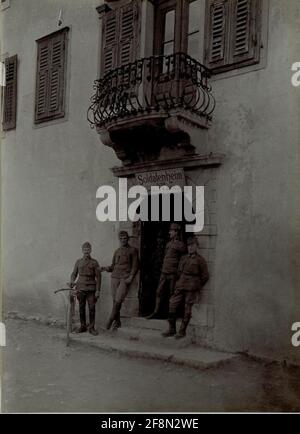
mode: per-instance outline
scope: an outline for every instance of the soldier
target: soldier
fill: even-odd
[[[169,291],[169,296],[173,295],[177,274],[178,266],[181,256],[186,253],[186,247],[184,243],[179,239],[180,230],[181,228],[179,224],[173,223],[170,226],[169,237],[170,235],[170,240],[166,246],[165,252],[159,284],[156,293],[156,303],[154,312],[146,319],[153,319],[158,318],[159,314],[160,305],[162,300]]]
[[[101,282],[101,274],[99,264],[96,260],[91,257],[92,248],[90,242],[85,242],[82,246],[83,257],[76,261],[73,272],[72,272],[69,285],[72,289],[76,284],[76,293],[79,304],[80,321],[81,325],[77,332],[78,333],[82,333],[87,331],[86,316],[86,302],[88,303],[89,313],[89,325],[88,330],[93,335],[98,335],[98,333],[95,329],[95,306],[100,294]]]
[[[197,239],[194,237],[188,239],[188,254],[181,258],[178,270],[179,278],[176,284],[174,293],[170,300],[169,309],[169,330],[161,335],[165,337],[175,336],[175,338],[179,339],[186,336],[186,330],[192,315],[192,306],[196,301],[199,293],[202,288],[209,279],[209,275],[206,261],[202,256],[197,253],[198,244]],[[178,333],[176,334],[176,313],[179,306],[184,301],[184,316]]]
[[[109,330],[113,324],[114,329],[121,327],[120,314],[122,304],[126,297],[129,290],[130,285],[134,278],[139,268],[138,259],[138,254],[137,249],[129,245],[129,234],[125,231],[121,231],[119,234],[120,247],[115,252],[113,256],[112,265],[108,267],[101,268],[102,271],[112,272],[111,279],[111,289],[113,302],[113,306],[111,314],[106,326],[107,330]]]

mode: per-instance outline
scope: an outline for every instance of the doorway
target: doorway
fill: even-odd
[[[150,315],[153,311],[155,307],[156,291],[159,282],[165,249],[169,236],[169,222],[141,222],[141,260],[140,279],[139,302],[139,310],[140,316],[144,317]],[[166,318],[168,313],[168,307],[167,300],[163,300],[162,309],[161,307],[162,318]]]
[[[140,274],[139,297],[139,316],[145,317],[151,314],[155,310],[156,294],[160,278],[162,266],[165,254],[165,249],[169,239],[170,224],[174,221],[181,226],[180,235],[180,240],[186,243],[189,234],[185,232],[185,227],[188,222],[183,217],[181,221],[175,220],[175,207],[176,205],[174,193],[170,197],[170,217],[169,221],[164,221],[162,217],[162,208],[163,194],[159,194],[159,217],[158,221],[141,221],[140,242]],[[166,293],[165,297],[161,301],[161,305],[159,313],[159,319],[168,319],[169,303],[170,294]],[[184,206],[185,201],[183,193],[180,193],[182,197],[180,202],[182,206],[182,216],[184,216]],[[147,195],[149,213],[151,213],[151,195]],[[183,307],[178,310],[179,317],[182,314]],[[194,220],[188,224],[195,224]]]

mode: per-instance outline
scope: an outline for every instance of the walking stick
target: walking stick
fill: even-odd
[[[75,311],[75,298],[73,294],[74,290],[73,289],[69,287],[70,288],[62,288],[55,291],[53,292],[56,294],[60,292],[68,291],[67,311],[66,330],[66,346],[68,347],[70,343],[70,333],[72,329],[73,317],[74,319]]]

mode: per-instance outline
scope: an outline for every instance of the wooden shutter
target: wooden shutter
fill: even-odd
[[[129,4],[120,8],[120,35],[118,67],[134,61],[136,58],[136,37],[137,13],[136,4],[137,3],[133,2]]]
[[[50,72],[49,77],[49,116],[64,116],[64,82],[65,76],[64,72],[65,68],[65,33],[58,35],[52,39],[51,52]]]
[[[103,41],[102,48],[103,46],[102,53],[103,58],[102,63],[102,71],[103,75],[116,67],[117,63],[117,46],[118,24],[118,17],[117,10],[111,10],[113,11],[106,12],[103,19],[103,32],[102,39]]]
[[[48,103],[49,83],[50,65],[51,49],[50,40],[46,40],[39,43],[38,48],[38,57],[37,74],[36,97],[35,120],[38,121],[42,121],[48,117]]]
[[[18,60],[17,55],[5,59],[5,80],[4,97],[3,120],[3,131],[11,130],[16,128],[16,119],[17,97],[17,72]]]
[[[228,61],[228,30],[229,4],[229,0],[208,0],[207,5],[206,21],[207,25],[206,30],[206,40],[205,61],[207,66],[213,69],[225,65]]]
[[[257,21],[257,14],[259,6],[259,2],[255,0],[232,0],[231,23],[230,58],[230,63],[238,63],[240,62],[249,61],[254,58],[257,51],[256,48],[259,48]]]
[[[260,30],[261,0],[207,0],[205,47],[205,64],[215,72],[223,71],[259,62],[260,46]]]
[[[65,103],[65,80],[66,48],[66,42],[67,28],[62,31],[56,33],[48,37],[38,41],[38,51],[37,72],[36,91],[35,114],[35,122],[37,123],[56,118],[63,117],[65,113],[64,109]]]
[[[102,50],[102,75],[104,75],[113,69],[127,64],[136,60],[137,56],[139,42],[138,38],[139,32],[140,6],[140,0],[132,0],[131,2],[125,5],[104,13],[103,19]]]

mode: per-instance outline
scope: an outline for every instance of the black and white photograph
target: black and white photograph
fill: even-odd
[[[0,0],[1,221],[1,296],[0,305],[1,413],[94,413],[104,415],[100,430],[138,431],[133,413],[157,415],[144,429],[198,428],[197,413],[299,413],[300,406],[300,0]],[[174,416],[185,413],[186,418],[175,421]],[[112,415],[121,413],[123,423]]]

